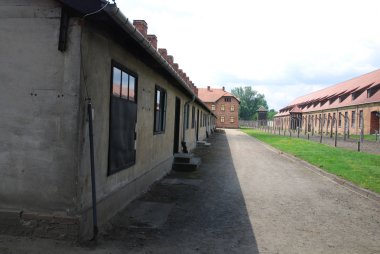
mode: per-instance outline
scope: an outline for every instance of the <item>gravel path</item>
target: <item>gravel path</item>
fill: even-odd
[[[292,160],[259,142],[238,130],[226,130],[226,133],[216,133],[209,140],[212,146],[199,148],[195,153],[202,157],[202,164],[197,172],[191,173],[172,173],[152,187],[151,191],[132,203],[105,227],[96,246],[82,246],[72,243],[47,240],[5,236],[0,236],[0,253],[105,253],[109,254],[124,253],[380,253],[380,203],[364,198],[322,176],[318,175],[296,160]]]

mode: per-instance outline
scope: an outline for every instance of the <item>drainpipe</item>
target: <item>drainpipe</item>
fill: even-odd
[[[92,105],[90,99],[88,99],[87,109],[89,125],[89,131],[90,151],[91,175],[92,198],[92,202],[93,222],[93,236],[92,240],[96,240],[98,232],[97,217],[96,195],[96,191],[95,170],[94,153],[93,132],[93,127],[92,118],[93,120],[92,111]]]
[[[193,95],[192,100],[188,101],[184,104],[184,112],[183,125],[182,142],[181,140],[182,149],[183,153],[188,153],[188,150],[186,144],[186,120],[189,113],[186,109],[189,104],[194,102],[195,100],[195,95]]]

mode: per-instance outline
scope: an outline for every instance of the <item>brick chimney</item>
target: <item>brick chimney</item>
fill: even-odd
[[[157,50],[157,39],[156,35],[147,35],[147,38],[150,43],[153,47],[154,48]]]
[[[223,85],[222,90],[225,91],[225,87]]]
[[[207,86],[207,90],[210,91],[210,86]]]
[[[167,62],[171,65],[175,64],[174,63],[174,57],[170,55],[168,55],[167,58]]]
[[[133,24],[140,33],[145,37],[147,37],[147,32],[148,26],[146,22],[144,21],[146,20],[135,20],[134,19]]]
[[[167,50],[164,48],[159,48],[158,51],[164,59],[167,59]]]

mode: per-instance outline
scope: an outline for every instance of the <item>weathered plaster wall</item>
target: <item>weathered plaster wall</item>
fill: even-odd
[[[75,205],[76,187],[75,179],[77,170],[77,122],[79,83],[79,28],[73,20],[70,25],[69,34],[70,39],[67,52],[63,53],[58,50],[58,37],[61,11],[60,6],[57,2],[44,0],[28,1],[0,1],[0,115],[1,119],[0,130],[0,209],[31,211],[47,213],[70,214]]]
[[[82,44],[85,83],[82,78],[82,91],[86,85],[94,110],[94,132],[97,193],[100,224],[105,221],[143,192],[155,181],[171,170],[173,147],[175,107],[175,97],[181,98],[180,141],[182,140],[183,107],[186,101],[191,99],[170,84],[168,80],[148,66],[140,59],[111,39],[105,31],[100,31],[89,24],[84,28]],[[137,105],[136,146],[136,164],[107,177],[109,134],[109,115],[110,93],[111,65],[112,59],[138,75]],[[83,113],[82,117],[83,148],[79,173],[79,187],[80,199],[78,203],[78,212],[83,215],[84,221],[90,221],[91,198],[89,148],[86,117]],[[155,84],[167,90],[166,128],[164,133],[158,134],[153,134],[154,114],[154,102]],[[186,130],[186,139],[189,149],[195,148],[195,136],[192,130]],[[205,137],[205,126],[199,132],[200,139]],[[91,229],[86,227],[82,229],[82,234],[86,234]],[[85,103],[82,107],[84,112]]]

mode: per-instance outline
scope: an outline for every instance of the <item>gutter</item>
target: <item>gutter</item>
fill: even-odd
[[[188,86],[185,82],[167,61],[159,53],[155,48],[153,48],[149,41],[138,31],[124,14],[120,10],[115,4],[109,4],[105,9],[104,7],[104,12],[113,20],[128,34],[143,48],[160,64],[160,66],[164,68],[180,85],[180,87],[184,89],[188,95],[189,95],[193,98],[192,101],[196,101],[208,111],[213,114],[210,110],[194,93]]]

